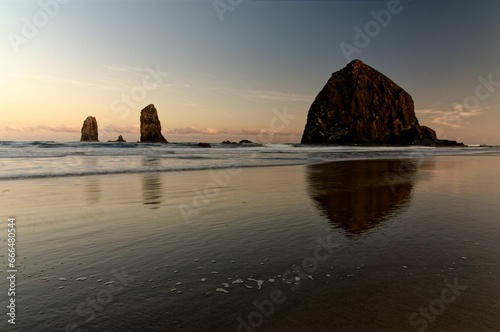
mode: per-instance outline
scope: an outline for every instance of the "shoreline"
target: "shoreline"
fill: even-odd
[[[304,160],[297,162],[292,162],[280,164],[266,164],[254,165],[248,164],[244,165],[224,166],[196,166],[188,168],[179,168],[161,169],[155,170],[145,169],[105,171],[93,171],[85,173],[71,174],[40,175],[36,174],[24,176],[0,178],[0,182],[6,181],[49,179],[94,176],[126,175],[155,173],[178,173],[198,171],[212,171],[256,168],[279,167],[303,166],[330,163],[331,162],[343,162],[353,160],[403,160],[428,158],[446,156],[490,156],[500,155],[500,151],[477,151],[468,153],[428,154],[423,151],[414,150],[416,151],[395,151],[401,154],[400,156],[370,156],[342,157],[332,160],[320,160],[311,162],[308,160]],[[143,157],[155,158],[155,155],[149,155]],[[257,161],[257,159],[250,158],[249,161]],[[96,156],[93,158],[99,158],[103,156]],[[257,155],[254,151],[253,155]],[[407,153],[410,155],[403,155]]]
[[[301,143],[299,139],[297,142],[283,141],[279,141],[259,142],[257,138],[255,141],[249,140],[252,143],[237,143],[242,139],[237,139],[232,143],[226,145],[231,146],[240,146],[246,144],[262,145],[265,144],[280,144],[304,146],[308,146],[343,147],[393,147],[397,148],[410,147],[446,148],[463,148],[486,147],[491,147],[498,148],[500,145],[486,144],[464,144],[464,146],[428,145],[420,145],[416,144],[404,145],[376,144],[339,144],[329,143],[315,144]],[[221,137],[221,139],[216,141],[202,140],[198,140],[194,141],[190,140],[182,141],[170,141],[166,143],[141,142],[132,140],[123,142],[106,140],[100,141],[59,140],[0,140],[0,143],[37,143],[60,144],[87,144],[91,145],[96,144],[104,144],[108,145],[117,144],[127,145],[125,144],[144,145],[152,145],[165,146],[179,144],[190,144],[194,146],[199,144],[201,142],[205,142],[210,144],[225,145],[224,141],[232,141],[224,139],[227,137]]]

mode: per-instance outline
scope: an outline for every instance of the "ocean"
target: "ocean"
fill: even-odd
[[[0,180],[14,179],[116,174],[133,173],[182,171],[212,169],[296,165],[304,165],[332,161],[372,159],[398,159],[405,158],[420,159],[433,156],[446,155],[463,155],[488,153],[500,151],[500,147],[481,147],[477,146],[464,148],[403,147],[322,146],[294,144],[212,144],[212,148],[200,148],[197,143],[172,143],[168,144],[61,142],[40,141],[28,142],[2,141],[0,145]]]

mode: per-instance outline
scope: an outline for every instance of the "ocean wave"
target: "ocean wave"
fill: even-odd
[[[0,180],[14,180],[33,179],[56,178],[90,176],[109,175],[132,174],[157,173],[179,172],[186,171],[220,170],[225,169],[264,167],[291,166],[296,165],[301,165],[298,163],[287,163],[268,165],[270,164],[262,164],[254,163],[256,164],[238,165],[219,165],[209,166],[205,165],[180,167],[162,168],[147,168],[133,169],[111,170],[76,171],[71,172],[51,173],[38,173],[28,174],[6,175],[0,175]]]
[[[197,143],[148,144],[138,143],[96,143],[76,142],[56,143],[49,141],[21,142],[1,141],[0,146],[0,158],[2,165],[0,172],[0,180],[116,174],[183,171],[240,167],[263,167],[320,163],[340,160],[423,158],[441,155],[459,155],[468,154],[499,153],[500,147],[488,147],[480,146],[460,148],[410,147],[395,147],[329,146],[271,143],[234,145],[214,143],[211,148],[200,148]]]

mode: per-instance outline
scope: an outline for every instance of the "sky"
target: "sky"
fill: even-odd
[[[461,141],[467,144],[500,144],[500,0],[483,0],[295,1],[219,0],[155,0],[137,1],[115,0],[42,0],[38,1],[0,0],[0,140],[33,140],[78,141],[83,120],[90,115],[97,117],[100,141],[115,139],[121,134],[128,141],[138,141],[140,110],[153,103],[158,111],[164,136],[170,141],[195,141],[218,142],[225,139],[256,138],[273,142],[299,142],[310,105],[333,73],[357,58],[386,75],[413,97],[419,122],[436,130],[439,137]]]

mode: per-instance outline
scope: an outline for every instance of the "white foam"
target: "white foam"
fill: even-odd
[[[251,281],[255,281],[257,283],[258,287],[258,289],[262,289],[261,288],[264,282],[263,280],[259,280],[252,278],[247,278],[247,280]]]

